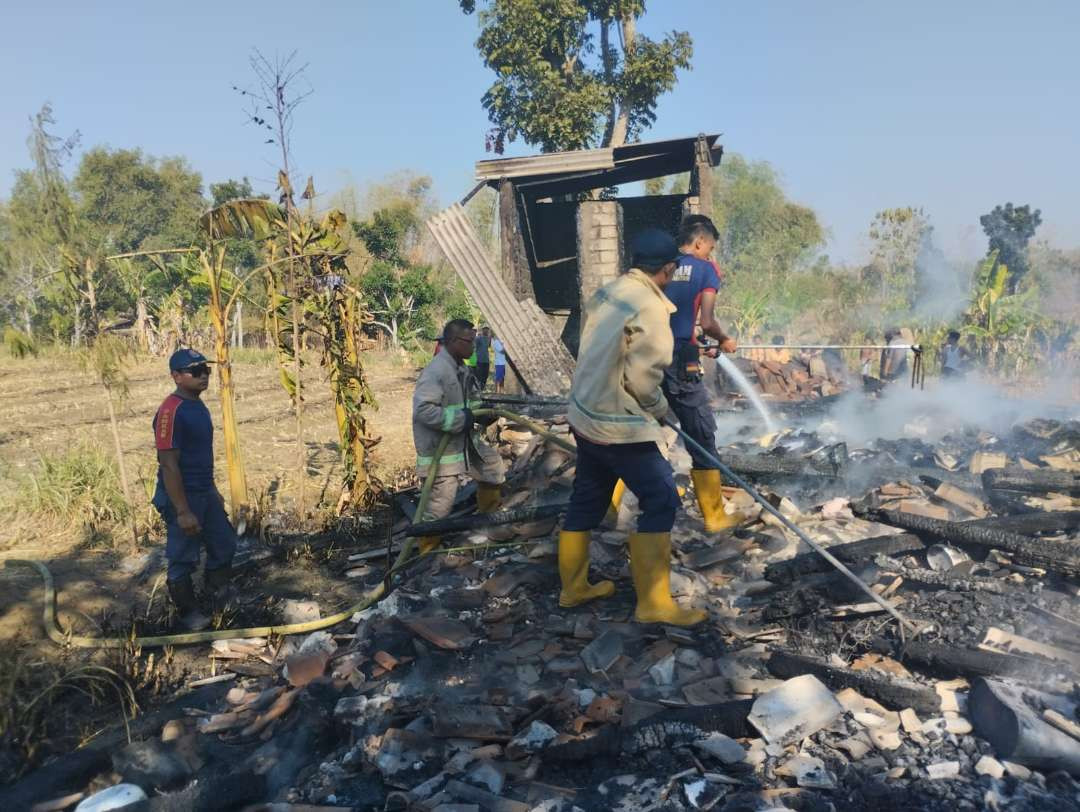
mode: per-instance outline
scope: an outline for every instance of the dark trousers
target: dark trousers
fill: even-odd
[[[479,385],[481,392],[486,386],[490,371],[490,364],[482,364],[478,363],[475,368],[474,375]]]
[[[187,536],[177,523],[176,512],[167,496],[162,499],[155,497],[155,504],[164,519],[167,529],[166,543],[167,579],[171,581],[191,575],[198,568],[201,546],[206,546],[206,570],[213,570],[231,566],[237,543],[236,534],[216,493],[210,492],[188,492],[187,496],[189,507],[200,523],[201,533],[197,536]]]
[[[716,447],[715,440],[716,424],[704,383],[700,378],[696,380],[688,380],[673,367],[669,367],[665,372],[662,384],[662,389],[672,411],[677,418],[682,430],[706,449],[714,451]],[[694,469],[703,470],[717,469],[717,464],[686,443]]]
[[[671,532],[680,502],[671,467],[654,442],[600,445],[577,435],[577,464],[570,505],[562,527],[568,531],[589,531],[599,526],[607,512],[617,480],[622,479],[628,489],[637,497],[641,511],[637,526],[638,532],[649,533]]]

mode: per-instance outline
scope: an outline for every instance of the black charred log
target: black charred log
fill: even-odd
[[[1013,560],[1020,565],[1040,568],[1068,577],[1080,577],[1080,544],[1031,538],[993,526],[976,524],[971,522],[954,522],[931,518],[900,511],[853,505],[853,509],[860,517],[886,524],[916,533],[925,540],[942,541],[958,545],[997,549],[1009,553]]]
[[[794,456],[781,456],[764,454],[756,455],[720,450],[720,460],[736,473],[757,480],[766,480],[778,477],[813,477],[838,478],[844,476],[844,465],[822,459],[810,459]]]
[[[504,511],[443,519],[415,524],[406,529],[406,536],[413,537],[435,535],[506,524],[529,522],[557,517],[568,509],[570,503],[556,503],[546,505],[522,507]]]
[[[973,520],[964,523],[974,527],[996,528],[1024,535],[1034,536],[1040,533],[1050,533],[1065,532],[1080,529],[1080,511],[1068,511],[1050,512],[1037,510],[1030,513]]]
[[[909,707],[920,713],[935,714],[941,712],[941,699],[933,689],[907,680],[894,679],[869,670],[861,671],[833,666],[816,659],[784,651],[777,651],[772,654],[767,663],[768,671],[778,678],[788,679],[810,673],[834,690],[850,688],[890,709],[901,710]]]
[[[907,533],[873,537],[850,543],[838,545],[828,548],[830,553],[846,564],[856,563],[874,558],[879,555],[896,555],[925,549],[925,544],[915,535]],[[764,573],[766,579],[775,583],[786,584],[806,575],[833,571],[832,565],[817,553],[808,553],[795,556],[794,558],[767,566]]]
[[[958,676],[973,677],[1005,676],[1046,682],[1048,665],[1035,663],[1028,659],[1008,654],[961,647],[939,643],[922,642],[917,640],[895,647],[881,640],[872,647],[882,653],[890,653],[902,662],[917,665],[938,675],[952,677]]]
[[[718,704],[666,710],[653,715],[626,729],[610,725],[601,730],[596,736],[549,747],[544,752],[545,761],[566,763],[599,756],[612,756],[622,753],[637,753],[649,750],[668,748],[703,738],[713,732],[722,733],[732,738],[741,738],[757,735],[747,721],[754,700],[735,700]]]
[[[982,473],[982,486],[988,493],[995,490],[1013,491],[1042,494],[1049,493],[1061,493],[1080,497],[1080,473],[1046,469],[1031,470],[1013,467],[1001,469],[988,469]]]

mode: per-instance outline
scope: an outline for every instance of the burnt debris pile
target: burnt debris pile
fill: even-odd
[[[1080,423],[1037,418],[997,434],[971,429],[933,440],[913,436],[853,446],[807,429],[750,437],[721,449],[721,457],[908,620],[912,628],[901,629],[896,621],[740,490],[728,489],[726,504],[742,521],[731,534],[707,535],[692,499],[686,498],[673,535],[672,589],[680,603],[710,610],[709,620],[692,630],[636,624],[624,541],[636,513],[631,493],[590,542],[593,572],[616,582],[616,595],[574,610],[559,609],[556,523],[574,478],[574,455],[550,440],[500,420],[486,430],[511,463],[504,513],[481,521],[472,516],[468,488],[444,532],[444,553],[419,559],[398,578],[388,596],[342,625],[305,636],[218,641],[208,648],[208,670],[192,679],[220,686],[215,698],[112,754],[112,770],[78,793],[121,781],[149,797],[151,808],[231,808],[271,801],[300,808],[514,812],[567,810],[950,809],[1075,809],[1080,802],[1080,601]],[[353,553],[349,575],[372,587],[383,580],[387,556],[407,539],[404,518],[388,546]],[[572,442],[564,417],[534,413],[546,429]],[[328,612],[313,595],[311,604],[288,607],[300,618]],[[669,455],[677,472],[686,472],[685,452],[673,440]]]

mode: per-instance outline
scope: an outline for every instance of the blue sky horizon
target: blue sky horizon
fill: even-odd
[[[659,103],[657,124],[643,136],[647,140],[721,131],[725,150],[773,165],[792,199],[813,208],[830,234],[826,251],[837,262],[860,263],[867,257],[867,230],[876,210],[898,206],[922,206],[932,219],[939,244],[952,259],[970,260],[986,251],[978,217],[1000,203],[1029,204],[1042,210],[1044,223],[1036,236],[1062,248],[1080,248],[1080,163],[1073,157],[1080,140],[1080,51],[1072,44],[1080,25],[1080,4],[1047,0],[1024,9],[1012,2],[961,0],[943,4],[920,0],[888,7],[845,0],[815,4],[786,0],[720,3],[707,0],[652,0],[640,29],[652,37],[673,29],[690,30],[695,48],[693,67]],[[351,183],[362,188],[402,169],[432,176],[437,198],[445,204],[469,191],[474,161],[485,158],[484,135],[490,126],[479,99],[492,80],[474,48],[478,21],[461,13],[456,0],[336,3],[302,13],[279,0],[225,5],[196,0],[182,7],[156,8],[125,0],[89,4],[64,1],[1,10],[5,33],[0,68],[7,79],[0,117],[0,198],[7,197],[16,169],[28,167],[29,118],[46,100],[54,106],[58,135],[80,130],[84,147],[136,148],[155,156],[184,155],[206,184],[247,175],[260,191],[272,191],[276,165],[272,149],[246,120],[242,100],[232,88],[252,83],[248,59],[253,46],[270,55],[298,50],[314,93],[298,111],[292,143],[298,176],[312,175],[324,197]],[[535,152],[519,142],[509,146],[508,156]]]

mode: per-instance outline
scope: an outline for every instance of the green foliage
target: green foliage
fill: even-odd
[[[373,323],[385,331],[395,347],[414,343],[422,336],[431,335],[434,329],[433,318],[433,306],[439,301],[439,290],[433,282],[431,268],[421,265],[403,267],[384,260],[377,260],[360,281],[360,288],[375,319]]]
[[[196,236],[195,223],[205,206],[201,176],[189,167],[185,159],[177,157],[160,159],[144,156],[140,150],[112,150],[97,146],[84,154],[70,185],[77,201],[76,215],[86,226],[89,238],[102,254],[114,254],[148,249],[191,245]]]
[[[80,359],[83,367],[93,372],[97,378],[110,394],[122,401],[127,395],[129,384],[127,372],[128,366],[135,358],[134,348],[129,342],[115,335],[109,334],[101,334],[95,338],[92,344],[82,355]]]
[[[409,236],[414,235],[419,228],[420,222],[416,206],[407,201],[401,201],[382,209],[375,211],[370,220],[363,222],[353,222],[352,227],[357,237],[361,239],[372,256],[387,263],[402,264],[405,260],[403,253]]]
[[[980,217],[980,223],[989,240],[988,256],[996,254],[1000,261],[1010,269],[1009,292],[1015,292],[1019,283],[1023,280],[1028,271],[1027,247],[1030,240],[1041,223],[1041,213],[1039,209],[1032,210],[1029,205],[1014,207],[1010,201],[1003,206],[998,205],[989,213]]]
[[[790,273],[804,267],[824,243],[824,230],[812,210],[787,199],[775,170],[766,162],[750,162],[737,155],[729,155],[714,171],[713,195],[714,221],[721,235],[717,248],[718,260],[723,268],[735,274],[753,271],[763,285],[780,286]]]
[[[13,358],[20,359],[24,359],[31,356],[36,356],[38,352],[36,345],[31,337],[11,326],[5,327],[3,338],[5,346],[8,352]]]
[[[124,498],[115,462],[100,445],[85,443],[41,458],[35,470],[22,476],[16,481],[12,501],[7,508],[27,516],[42,514],[73,523],[77,522],[90,526],[117,524],[129,518],[131,509]]]
[[[494,127],[488,144],[501,153],[504,143],[519,138],[546,151],[569,150],[601,145],[618,145],[637,138],[654,121],[657,98],[674,87],[678,69],[689,69],[692,52],[691,38],[687,32],[672,32],[657,42],[636,33],[636,22],[645,12],[645,0],[488,0],[479,11],[481,32],[476,44],[485,64],[497,77],[481,100]],[[460,0],[461,7],[467,15],[477,10],[475,0]],[[617,26],[619,46],[613,43],[612,28]]]
[[[930,243],[933,229],[922,208],[904,207],[881,210],[876,214],[869,231],[871,242],[871,264],[863,273],[863,281],[879,289],[879,307],[885,321],[908,314],[914,304],[919,282],[918,261]]]

